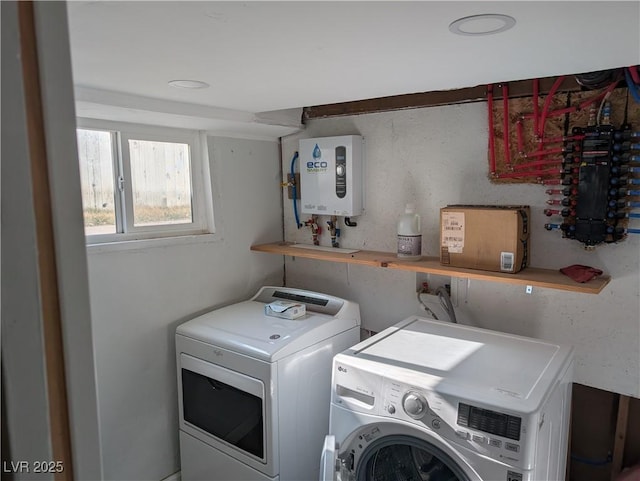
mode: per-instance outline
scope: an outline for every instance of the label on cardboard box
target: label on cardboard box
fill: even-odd
[[[464,249],[465,237],[465,214],[462,212],[443,212],[442,217],[442,247],[446,247],[448,253],[462,253]]]
[[[514,270],[514,261],[515,257],[513,252],[501,252],[501,258],[500,265],[502,271],[513,272]]]

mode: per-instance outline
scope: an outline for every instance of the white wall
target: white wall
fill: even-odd
[[[282,229],[278,143],[274,142],[208,137],[209,153],[212,164],[216,233],[210,241],[151,247],[129,250],[107,251],[89,248],[89,274],[103,452],[104,478],[111,480],[160,480],[179,469],[176,374],[174,340],[175,327],[198,311],[248,298],[262,285],[283,283],[282,258],[250,252],[251,244],[282,238]]]
[[[341,246],[395,252],[396,246],[396,221],[406,202],[415,202],[423,222],[423,255],[437,256],[439,239],[439,208],[448,204],[463,203],[529,204],[532,208],[532,266],[554,269],[576,263],[602,268],[613,279],[599,295],[580,294],[535,287],[531,296],[524,293],[524,287],[483,281],[452,280],[465,293],[457,310],[460,321],[482,327],[572,344],[576,350],[575,382],[633,396],[640,397],[640,236],[632,236],[620,244],[601,246],[587,253],[579,242],[562,239],[558,231],[545,231],[542,225],[549,220],[542,212],[546,205],[545,187],[537,185],[492,185],[488,179],[486,102],[460,105],[399,111],[309,121],[306,132],[287,138],[283,144],[283,168],[287,172],[299,138],[359,134],[365,137],[366,175],[366,213],[357,219],[358,227],[342,227]],[[312,289],[350,298],[360,303],[364,328],[378,331],[412,314],[421,313],[415,296],[416,275],[407,272],[286,257],[287,285]],[[285,240],[312,243],[309,229],[296,230],[290,201],[285,200]],[[331,245],[326,229],[320,243]]]

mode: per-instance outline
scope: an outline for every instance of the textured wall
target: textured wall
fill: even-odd
[[[341,246],[395,252],[396,220],[407,202],[415,202],[422,217],[423,255],[438,255],[439,231],[439,207],[454,203],[529,204],[532,209],[532,266],[554,269],[575,263],[599,267],[612,277],[611,283],[598,295],[580,294],[536,287],[530,295],[525,293],[524,287],[483,281],[452,280],[461,292],[457,311],[460,321],[487,328],[572,344],[576,350],[575,382],[629,395],[640,396],[640,236],[632,236],[623,243],[598,247],[594,252],[586,252],[578,242],[562,239],[560,233],[544,231],[545,187],[537,185],[492,185],[488,180],[486,103],[473,103],[461,105],[408,110],[310,121],[305,132],[288,138],[283,143],[283,169],[288,172],[292,153],[298,149],[298,138],[358,134],[365,136],[365,214],[357,218],[358,228],[342,227]],[[364,328],[378,331],[412,314],[421,312],[415,297],[416,277],[414,273],[286,257],[287,285],[318,290],[353,299],[361,304]],[[311,243],[309,229],[295,229],[291,201],[285,200],[285,240]],[[325,231],[320,243],[330,246],[330,240]]]
[[[157,480],[165,478],[179,469],[178,452],[178,410],[174,336],[176,326],[204,309],[248,298],[262,285],[282,283],[282,259],[250,252],[250,245],[281,237],[278,149],[277,142],[241,140],[209,137],[209,154],[212,164],[214,207],[216,234],[209,239],[197,242],[150,247],[143,241],[137,249],[110,251],[99,248],[89,253],[89,273],[104,470],[104,480]]]

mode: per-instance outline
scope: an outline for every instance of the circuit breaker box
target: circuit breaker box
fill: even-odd
[[[363,190],[363,137],[356,135],[330,137],[305,139],[299,140],[301,200],[301,212],[307,214],[348,216],[358,216],[364,211]]]

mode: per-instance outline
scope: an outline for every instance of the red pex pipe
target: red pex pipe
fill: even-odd
[[[568,113],[572,113],[581,110],[583,110],[590,105],[602,99],[610,92],[614,89],[618,82],[614,82],[608,86],[606,90],[595,96],[587,99],[578,105],[552,111],[547,113],[547,118],[551,117],[560,116]],[[528,118],[533,115],[532,114],[527,114],[523,115]]]
[[[508,88],[507,84],[503,84],[502,88],[503,104],[503,137],[504,141],[505,161],[506,166],[509,167],[511,166],[511,157],[509,141],[509,118],[508,111],[509,113],[508,102]]]
[[[629,73],[634,83],[639,84],[640,84],[640,74],[637,69],[637,66],[631,66],[626,69],[630,72]]]
[[[591,98],[587,99],[578,105],[552,111],[546,113],[546,117],[552,117],[559,116],[563,115],[567,113],[571,113],[579,110],[583,110],[590,105],[602,99],[606,94],[614,89],[618,82],[614,82],[608,86],[606,90],[602,92]],[[523,119],[528,119],[533,118],[535,124],[538,116],[535,112],[535,102],[534,105],[534,113],[526,113],[522,114]],[[533,130],[537,133],[537,128]]]
[[[585,135],[577,135],[573,136],[564,136],[545,139],[541,142],[546,143],[559,143],[567,141],[582,140],[585,138]]]
[[[545,100],[538,127],[538,136],[541,140],[544,136],[545,125],[552,99],[558,89],[564,80],[566,76],[560,76],[554,83]]]
[[[586,100],[577,106],[569,107],[564,109],[560,109],[553,111],[548,114],[548,117],[559,116],[581,110],[583,110],[592,104],[601,100],[609,93],[614,89],[618,82],[614,82],[608,86],[606,90],[599,94],[591,98]]]
[[[579,106],[573,106],[562,109],[560,109],[552,111],[547,114],[547,118],[559,116],[561,116],[568,113],[572,113],[577,111],[579,110]]]
[[[555,154],[561,153],[563,152],[563,148],[553,148],[555,149],[540,150],[535,152],[529,153],[524,154],[524,157],[538,157]]]
[[[489,84],[487,87],[488,118],[489,146],[489,160],[490,172],[493,176],[496,171],[496,161],[495,154],[494,133],[493,110],[493,85]]]
[[[524,129],[522,121],[522,117],[521,117],[517,120],[516,124],[517,140],[518,152],[523,154],[524,150]]]
[[[533,103],[534,135],[538,135],[538,113],[539,105],[538,107],[539,97],[539,79],[533,79],[533,97],[532,101]]]
[[[530,171],[524,171],[502,173],[497,176],[499,178],[518,178],[535,177],[537,178],[542,176],[553,175],[559,175],[560,170],[556,168],[557,169],[551,169],[539,171],[540,170]]]
[[[554,165],[560,167],[562,163],[561,159],[553,159],[555,160],[538,161],[530,162],[519,164],[514,166],[514,170],[521,170],[532,167],[538,167],[548,165]]]
[[[614,89],[617,84],[617,82],[613,82],[613,83],[609,85],[605,91],[597,95],[590,99],[588,99],[579,104],[578,109],[582,110],[594,103],[602,99],[610,92]]]

